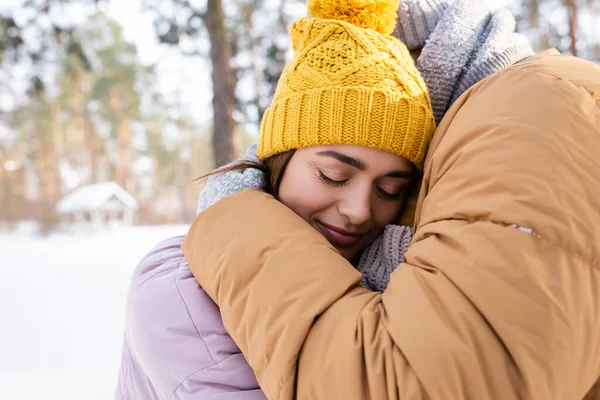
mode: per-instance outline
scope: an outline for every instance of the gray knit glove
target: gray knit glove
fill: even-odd
[[[373,291],[383,292],[386,288],[389,282],[390,276],[397,266],[404,261],[404,255],[408,249],[412,239],[413,233],[411,228],[406,226],[392,225],[387,225],[382,235],[377,238],[373,243],[364,250],[356,270],[362,273],[362,282],[364,287]]]
[[[263,185],[264,174],[259,170],[252,168],[246,168],[248,169],[227,172],[213,175],[209,177],[206,185],[200,194],[198,203],[197,214],[224,198],[236,192],[246,189],[261,189]],[[253,161],[258,161],[257,152],[257,146],[256,144],[249,147],[243,159]],[[240,162],[237,160],[227,165],[231,165]]]
[[[417,68],[422,75],[428,88],[436,121],[440,122],[443,116],[455,100],[465,91],[484,78],[502,69],[509,67],[534,53],[525,37],[514,32],[516,24],[513,16],[508,10],[500,9],[492,12],[488,4],[482,0],[402,0],[398,12],[398,23],[394,34],[411,49],[423,48],[417,62]]]

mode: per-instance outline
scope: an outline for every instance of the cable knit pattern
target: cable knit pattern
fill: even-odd
[[[505,9],[500,9],[493,12],[484,0],[457,0],[452,3],[441,0],[403,0],[398,10],[398,25],[394,34],[411,49],[423,48],[416,64],[428,87],[437,124],[451,105],[462,93],[482,79],[527,57],[535,54],[524,36],[514,33],[515,23],[513,15]]]
[[[408,49],[400,40],[372,29],[361,28],[345,21],[309,16],[294,22],[290,29],[294,57],[284,70],[278,83],[272,104],[266,110],[261,123],[258,156],[262,159],[293,149],[326,144],[346,144],[368,146],[403,156],[421,168],[435,128],[435,123],[426,84],[416,68]],[[336,11],[345,2],[327,2]],[[377,0],[372,5],[387,5],[387,1]],[[391,29],[395,20],[393,12]]]

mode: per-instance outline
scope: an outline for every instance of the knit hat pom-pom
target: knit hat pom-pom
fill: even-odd
[[[384,35],[389,35],[394,31],[396,24],[397,12],[399,5],[399,0],[309,0],[308,5],[308,11],[313,17],[317,17],[344,21],[362,28],[371,29],[375,30]]]

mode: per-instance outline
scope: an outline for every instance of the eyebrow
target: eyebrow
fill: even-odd
[[[368,169],[368,165],[361,160],[341,153],[336,151],[330,150],[326,150],[315,153],[320,156],[330,157],[335,159],[341,162],[363,171]],[[411,180],[414,176],[414,171],[398,170],[393,170],[384,175],[387,177],[398,178],[402,179],[406,179]]]
[[[334,158],[341,162],[349,165],[362,171],[365,171],[368,167],[364,162],[356,158],[351,157],[336,151],[328,150],[320,151],[315,153],[320,156],[324,156]]]
[[[414,178],[415,176],[414,172],[413,171],[399,170],[393,170],[395,171],[391,171],[384,176],[388,177],[397,178],[410,180]]]

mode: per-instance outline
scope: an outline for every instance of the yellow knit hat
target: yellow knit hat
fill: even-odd
[[[391,36],[396,22],[398,0],[309,0],[308,9],[312,16],[302,18],[291,25],[291,36],[294,53],[293,61],[285,68],[279,81],[272,105],[266,111],[262,121],[258,150],[259,159],[263,159],[289,150],[319,145],[334,144],[362,145],[384,150],[403,156],[421,169],[435,127],[435,123],[427,88],[413,61],[407,48],[397,39]]]

